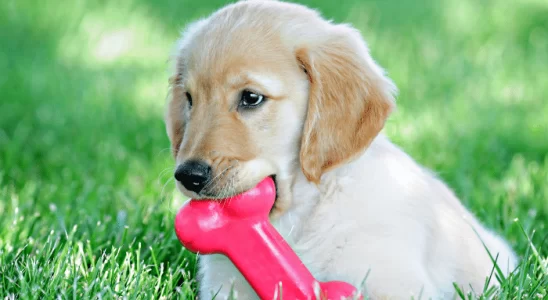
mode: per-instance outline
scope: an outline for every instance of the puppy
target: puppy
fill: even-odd
[[[515,254],[504,241],[477,221],[442,181],[419,165],[380,132],[395,106],[396,87],[372,58],[359,32],[348,25],[335,24],[325,20],[315,11],[301,5],[275,1],[252,0],[233,3],[188,26],[178,42],[173,58],[173,70],[165,122],[176,164],[177,188],[188,197],[221,199],[250,189],[267,176],[272,176],[276,181],[277,199],[271,213],[271,221],[319,281],[342,280],[353,284],[370,299],[448,299],[454,296],[453,282],[465,291],[481,292],[494,266],[488,250],[506,275],[517,266]],[[235,267],[223,255],[207,255],[199,258],[199,299],[227,299],[232,291],[238,299],[257,299],[256,295]]]

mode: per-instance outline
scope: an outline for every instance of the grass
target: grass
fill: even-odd
[[[195,299],[195,256],[181,248],[172,228],[174,214],[183,200],[174,190],[171,159],[162,120],[167,85],[166,58],[181,28],[190,20],[208,14],[226,1],[177,0],[59,1],[4,0],[0,4],[0,198],[0,298],[13,299],[159,298]],[[507,279],[494,272],[491,280],[501,280],[501,290],[485,292],[500,299],[545,299],[548,295],[548,101],[548,5],[544,0],[502,1],[449,0],[445,1],[309,1],[300,2],[317,8],[334,21],[351,22],[362,31],[375,57],[399,86],[398,109],[386,126],[387,134],[416,159],[439,174],[484,223],[509,240],[523,262]]]

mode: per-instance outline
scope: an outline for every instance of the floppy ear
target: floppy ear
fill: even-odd
[[[396,89],[391,80],[384,76],[384,72],[371,58],[366,45],[358,31],[346,25],[334,25],[329,28],[329,33],[318,41],[310,42],[305,46],[297,49],[297,58],[308,75],[310,83],[308,110],[301,143],[300,158],[302,170],[309,181],[319,183],[322,175],[333,168],[350,160],[362,153],[381,130],[394,105],[394,96]]]

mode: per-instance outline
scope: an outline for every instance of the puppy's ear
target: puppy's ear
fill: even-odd
[[[176,157],[180,147],[183,138],[185,121],[183,113],[184,109],[184,100],[183,89],[180,84],[181,77],[179,73],[177,73],[169,78],[169,87],[168,102],[165,113],[165,124],[168,137],[170,141],[172,154],[174,158]]]
[[[366,45],[358,31],[345,25],[331,25],[327,35],[323,36],[318,40],[309,41],[306,46],[297,48],[296,56],[309,78],[310,84],[308,109],[301,143],[300,158],[302,170],[309,181],[319,184],[322,174],[354,158],[363,152],[382,129],[395,104],[394,96],[396,89],[392,81],[385,76],[383,71],[371,58]]]

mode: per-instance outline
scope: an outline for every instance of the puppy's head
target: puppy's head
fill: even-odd
[[[289,204],[291,180],[298,172],[302,172],[310,182],[319,183],[323,173],[349,161],[364,151],[382,128],[394,104],[395,87],[371,58],[359,32],[346,25],[335,25],[322,19],[316,12],[299,5],[281,2],[256,0],[239,2],[225,7],[207,18],[191,24],[183,34],[175,53],[170,96],[166,117],[166,126],[176,164],[177,187],[188,196],[195,198],[222,198],[242,192],[252,187],[267,176],[274,176],[278,191],[277,209],[283,210]]]

